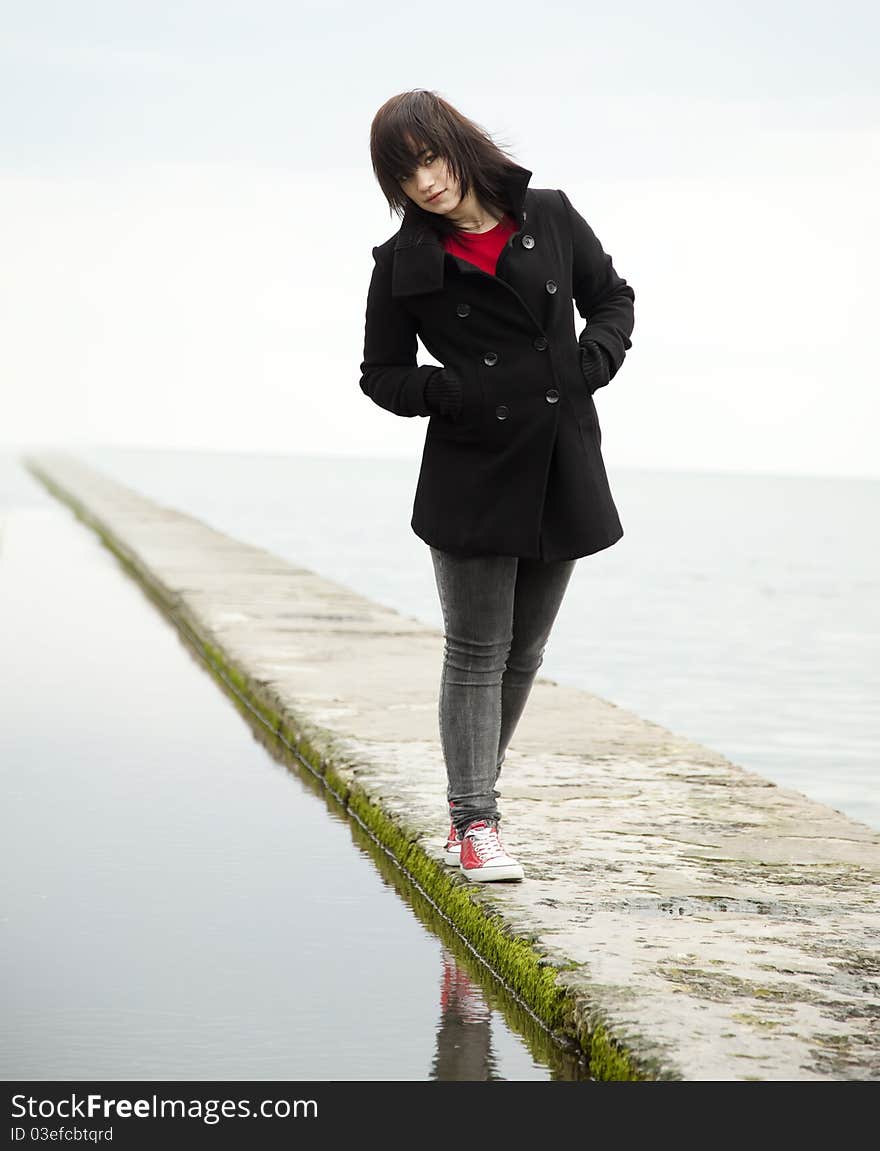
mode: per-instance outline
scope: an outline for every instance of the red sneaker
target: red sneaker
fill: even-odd
[[[460,852],[460,869],[469,881],[478,882],[501,880],[523,880],[524,874],[522,866],[506,852],[500,839],[497,826],[493,821],[479,820],[469,825],[463,837]]]
[[[444,849],[444,856],[445,862],[453,866],[458,866],[460,861],[461,844],[461,840],[456,830],[454,823],[451,823],[447,840]]]
[[[445,862],[452,866],[458,866],[460,861],[461,841],[454,824],[451,822],[450,828],[444,850],[444,856]],[[449,806],[451,810],[454,805],[450,802]]]

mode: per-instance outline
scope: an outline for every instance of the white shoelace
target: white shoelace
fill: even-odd
[[[500,842],[498,831],[493,825],[486,828],[470,830],[467,834],[471,840],[476,853],[482,862],[506,854]]]

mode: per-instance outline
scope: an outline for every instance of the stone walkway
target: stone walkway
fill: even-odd
[[[764,1080],[877,1079],[880,1070],[880,834],[838,812],[737,766],[721,755],[595,696],[539,676],[506,758],[500,784],[505,843],[527,870],[522,884],[470,885],[441,861],[446,828],[445,773],[439,746],[437,700],[443,645],[440,632],[315,574],[151,501],[62,452],[29,456],[24,464],[103,538],[222,675],[289,741],[396,857],[470,943],[553,1031],[588,1052],[594,1076],[605,1079]]]

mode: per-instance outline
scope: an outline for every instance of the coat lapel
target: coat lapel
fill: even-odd
[[[392,296],[412,295],[436,291],[443,287],[446,254],[439,235],[431,225],[432,215],[411,200],[405,211],[394,247],[391,292]],[[516,221],[518,231],[522,228],[525,220],[524,205],[527,188],[533,172],[513,163],[501,181]]]

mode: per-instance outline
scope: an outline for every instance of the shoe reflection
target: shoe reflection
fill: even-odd
[[[491,1011],[480,988],[457,963],[452,953],[442,947],[443,968],[440,999],[441,1015],[437,1033],[437,1046],[431,1070],[430,1079],[446,1081],[485,1081],[500,1080],[491,1041]]]

